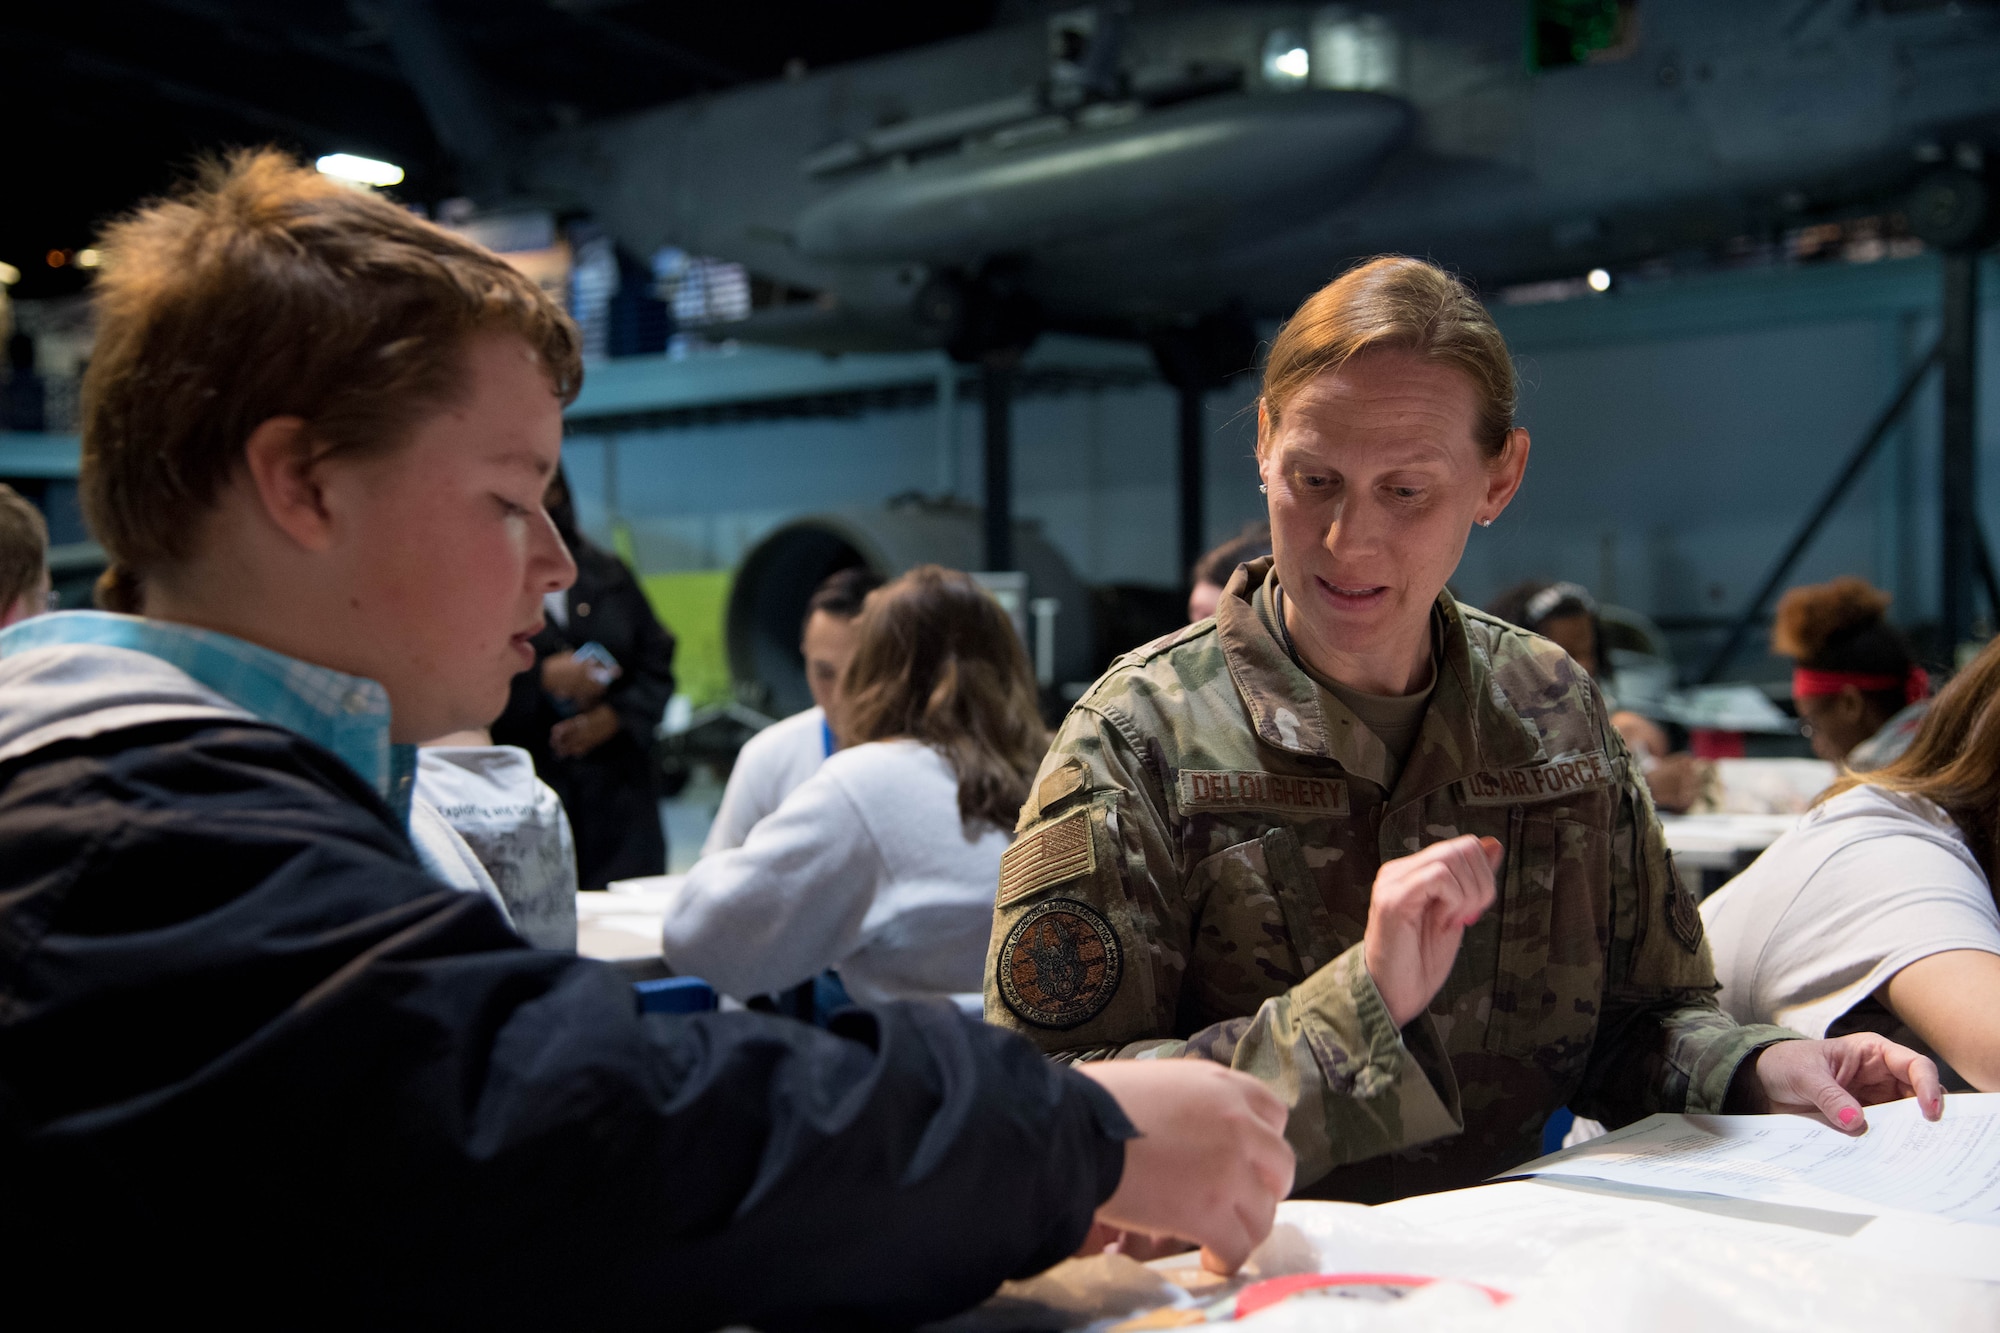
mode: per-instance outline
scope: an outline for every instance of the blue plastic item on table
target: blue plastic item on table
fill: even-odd
[[[692,977],[668,977],[634,983],[636,1006],[639,1013],[695,1013],[712,1011],[718,1008],[717,996],[713,987],[701,979]]]
[[[1554,1153],[1562,1148],[1564,1139],[1575,1122],[1575,1114],[1565,1106],[1552,1113],[1546,1122],[1543,1133],[1542,1150],[1544,1155]]]

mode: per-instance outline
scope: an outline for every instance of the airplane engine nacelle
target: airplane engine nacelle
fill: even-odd
[[[1163,110],[1135,112],[1122,123],[1092,128],[1089,121],[1056,117],[1045,138],[1000,146],[971,143],[964,150],[906,165],[891,164],[813,203],[800,214],[793,231],[797,248],[811,258],[843,262],[971,263],[989,255],[1025,252],[1070,241],[1159,230],[1216,229],[1237,241],[1274,231],[1323,209],[1363,185],[1412,123],[1408,104],[1392,96],[1363,92],[1321,91],[1274,95],[1240,94],[1207,98]]]
[[[883,507],[847,509],[798,518],[770,532],[744,556],[733,582],[726,618],[727,656],[741,695],[776,717],[811,706],[799,644],[801,627],[810,597],[824,577],[842,568],[866,566],[887,580],[926,562],[969,571],[979,569],[983,542],[982,519],[976,508],[939,502],[901,501]],[[1018,571],[1026,575],[1026,598],[1057,602],[1052,619],[1037,624],[1032,616],[1016,617],[1033,641],[1046,629],[1053,635],[1047,648],[1030,656],[1050,668],[1054,684],[1095,678],[1097,668],[1092,596],[1065,560],[1032,523],[1018,523],[1013,542]]]

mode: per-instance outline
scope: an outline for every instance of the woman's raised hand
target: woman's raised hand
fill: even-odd
[[[1141,1135],[1127,1142],[1124,1170],[1117,1191],[1097,1210],[1098,1223],[1118,1230],[1186,1240],[1200,1244],[1205,1268],[1232,1274],[1271,1230],[1277,1205],[1290,1191],[1296,1162],[1283,1134],[1287,1111],[1277,1096],[1257,1080],[1203,1059],[1095,1061],[1075,1067],[1111,1092]]]
[[[1375,877],[1363,943],[1365,965],[1399,1029],[1417,1017],[1441,988],[1453,965],[1465,930],[1491,907],[1497,896],[1495,875],[1504,860],[1504,848],[1495,838],[1465,835],[1436,843],[1414,854],[1382,863]]]

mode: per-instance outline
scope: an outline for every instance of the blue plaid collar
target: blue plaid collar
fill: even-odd
[[[379,793],[407,826],[416,761],[416,747],[390,743],[390,704],[385,689],[376,682],[298,660],[230,636],[177,623],[95,611],[75,611],[33,617],[0,632],[0,657],[18,654],[34,648],[76,645],[96,645],[134,650],[162,660],[263,721],[298,734],[339,756]]]

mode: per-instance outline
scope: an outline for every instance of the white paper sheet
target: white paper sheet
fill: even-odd
[[[1718,1194],[1749,1200],[1822,1208],[1847,1208],[1876,1213],[1887,1210],[2000,1228],[2000,1093],[1947,1096],[1944,1118],[1938,1123],[1925,1122],[1914,1099],[1868,1109],[1868,1131],[1856,1139],[1799,1116],[1654,1116],[1624,1130],[1530,1164],[1515,1174],[1577,1177],[1650,1188]]]
[[[1990,1228],[1912,1217],[1909,1230],[1870,1241],[1889,1218],[1864,1222],[1856,1235],[1736,1217],[1662,1199],[1591,1192],[1548,1178],[1417,1197],[1374,1208],[1296,1200],[1281,1205],[1273,1233],[1234,1280],[1205,1274],[1191,1253],[1141,1267],[1117,1256],[1068,1261],[1040,1277],[1007,1284],[993,1301],[931,1333],[1011,1333],[1060,1328],[1112,1333],[1139,1311],[1166,1309],[1146,1326],[1228,1321],[1230,1298],[1254,1283],[1292,1273],[1392,1273],[1438,1278],[1438,1284],[1390,1304],[1305,1300],[1270,1308],[1239,1321],[1247,1333],[1686,1333],[1876,1333],[1917,1323],[1928,1333],[1989,1333],[2000,1326],[2000,1254]],[[1480,1289],[1508,1292],[1513,1300],[1495,1305]]]

